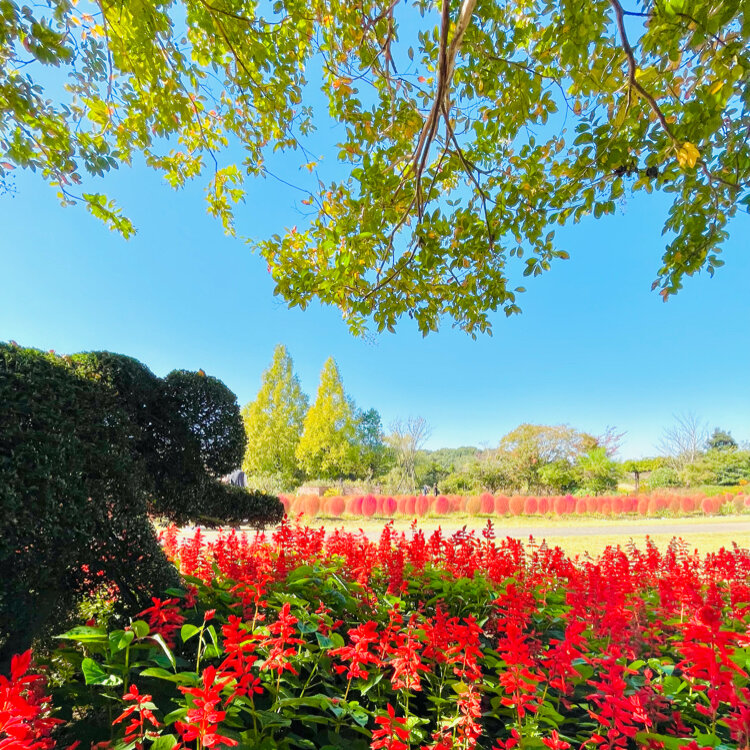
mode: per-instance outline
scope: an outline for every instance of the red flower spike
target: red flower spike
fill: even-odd
[[[571,747],[571,744],[560,739],[557,730],[553,730],[550,734],[550,738],[541,738],[542,743],[553,750],[566,750]]]
[[[166,644],[171,648],[175,647],[174,633],[179,631],[186,618],[181,615],[177,598],[162,600],[156,597],[152,597],[153,605],[139,613],[138,618],[145,618],[149,626],[151,634],[159,634],[163,637]]]
[[[395,711],[392,705],[388,704],[387,709],[387,716],[380,716],[376,717],[375,722],[378,728],[373,731],[370,746],[371,750],[377,750],[380,748],[387,750],[408,750],[409,731],[406,727],[407,718],[395,716]]]
[[[46,681],[43,675],[27,672],[32,667],[31,650],[11,657],[10,678],[0,674],[0,750],[53,750],[55,744],[51,736],[53,729],[63,722],[59,719],[51,717],[50,697],[43,694],[46,688]]]

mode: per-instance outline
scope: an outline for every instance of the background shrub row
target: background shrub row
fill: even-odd
[[[509,496],[485,493],[477,496],[444,495],[434,496],[416,495],[384,496],[368,495],[321,497],[315,495],[281,496],[281,500],[288,515],[304,514],[309,517],[392,517],[396,516],[413,517],[435,516],[439,517],[462,514],[473,516],[550,516],[591,515],[614,516],[633,514],[651,516],[667,514],[688,515],[699,513],[711,515],[721,512],[744,512],[750,505],[750,497],[728,494],[709,497],[699,494],[658,494],[631,496]]]

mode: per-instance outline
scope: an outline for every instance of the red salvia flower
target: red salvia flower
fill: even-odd
[[[156,597],[152,597],[152,606],[139,613],[138,617],[145,618],[152,634],[160,634],[171,649],[175,646],[174,633],[180,629],[186,618],[180,612],[177,599],[173,598],[162,600]]]
[[[0,674],[0,749],[5,750],[51,750],[56,746],[50,734],[55,726],[64,722],[50,716],[50,698],[43,694],[47,683],[42,675],[29,673],[31,665],[31,649],[22,654],[12,656],[9,678]]]
[[[542,743],[552,750],[566,750],[571,747],[571,744],[560,739],[557,730],[552,730],[549,738],[541,738]]]
[[[519,721],[524,718],[527,712],[535,712],[538,708],[538,697],[536,693],[537,684],[543,681],[543,676],[536,668],[526,640],[519,626],[516,619],[507,622],[505,634],[500,640],[497,647],[498,652],[505,663],[505,667],[498,676],[498,683],[503,688],[505,695],[501,700],[502,705],[515,708]]]
[[[377,667],[382,665],[380,658],[368,649],[380,642],[380,637],[377,631],[377,623],[373,621],[368,621],[348,631],[348,636],[352,645],[333,649],[328,652],[330,656],[337,656],[349,665],[334,665],[334,670],[339,673],[346,671],[347,679],[361,678],[366,679],[369,673],[364,667],[370,664]]]
[[[380,716],[376,717],[375,722],[379,727],[373,731],[370,746],[371,750],[377,750],[380,748],[387,750],[408,750],[409,731],[406,727],[406,718],[396,716],[394,708],[389,704],[387,707],[387,716]]]
[[[405,632],[395,633],[393,644],[390,650],[391,656],[387,663],[394,669],[391,678],[391,682],[394,689],[421,691],[421,683],[420,672],[428,671],[419,654],[422,647],[421,641],[413,635],[415,631],[414,622],[417,616],[413,614]]]
[[[228,680],[216,682],[216,667],[210,666],[203,672],[200,687],[177,686],[183,694],[192,696],[193,707],[188,710],[186,716],[188,722],[174,722],[178,732],[184,741],[198,740],[203,747],[211,747],[223,745],[230,746],[237,746],[238,741],[217,733],[218,726],[225,718],[226,712],[218,708],[221,701],[221,691],[226,685]]]
[[[130,722],[126,727],[124,740],[126,744],[134,743],[137,749],[141,750],[145,739],[153,739],[159,735],[152,730],[159,729],[160,723],[151,710],[154,706],[151,695],[139,693],[137,686],[133,684],[123,696],[123,701],[132,701],[131,705],[127,706],[121,715],[114,719],[113,725],[130,718]]]
[[[279,612],[278,620],[272,624],[268,628],[271,635],[262,642],[262,646],[269,649],[268,658],[261,664],[261,669],[276,671],[279,675],[286,670],[297,676],[298,672],[289,662],[289,658],[295,654],[295,645],[304,643],[303,639],[293,636],[296,631],[295,625],[299,620],[290,613],[290,605],[287,601]]]
[[[223,647],[227,655],[218,668],[222,678],[228,678],[234,682],[229,702],[236,696],[247,696],[251,697],[262,692],[259,678],[252,673],[257,637],[244,628],[240,617],[229,615],[228,623],[222,626],[222,634],[224,638]]]
[[[476,747],[477,741],[482,732],[481,727],[476,720],[481,716],[480,695],[475,685],[470,684],[465,692],[460,695],[457,702],[459,716],[455,728],[457,740],[461,743],[460,745],[463,750],[471,750]]]

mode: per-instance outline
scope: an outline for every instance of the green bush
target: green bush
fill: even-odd
[[[256,473],[245,476],[246,487],[250,489],[273,495],[277,495],[287,493],[294,493],[299,485],[299,482],[281,473]]]
[[[468,472],[455,472],[439,482],[439,489],[442,494],[456,494],[461,495],[481,491],[482,488],[473,474]]]
[[[225,394],[213,381],[206,389],[189,382],[188,373],[164,382],[135,359],[103,351],[63,357],[0,343],[0,570],[0,662],[26,647],[33,637],[66,616],[82,594],[109,586],[117,589],[121,611],[136,611],[148,603],[152,592],[177,584],[177,575],[162,553],[147,513],[157,514],[176,522],[233,523],[243,520],[262,527],[278,521],[284,510],[277,498],[220,483],[210,474],[236,458],[238,438],[230,420],[240,423],[239,410],[231,410]],[[205,414],[211,429],[201,432],[183,416],[201,413],[209,389],[220,414],[212,421],[209,407]],[[227,436],[214,442],[200,439],[210,434]]]
[[[261,529],[280,523],[284,515],[284,507],[277,497],[257,490],[249,490],[236,486],[213,483],[206,486],[204,493],[204,502],[212,515],[203,514],[200,519],[202,524],[206,526],[235,525],[245,524]]]
[[[673,469],[667,466],[663,466],[653,470],[648,477],[646,484],[649,489],[653,489],[669,487],[676,487],[681,486],[681,482],[677,472]]]
[[[687,486],[708,485],[717,485],[725,487],[738,485],[741,480],[750,480],[750,452],[741,450],[723,449],[714,449],[708,451],[692,464],[688,464],[681,472],[681,478]]]

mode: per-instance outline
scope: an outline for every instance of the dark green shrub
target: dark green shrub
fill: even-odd
[[[235,394],[220,380],[200,372],[196,373],[183,370],[174,370],[166,376],[165,381],[168,396],[174,401],[177,413],[187,425],[199,444],[203,463],[208,471],[216,477],[228,474],[242,464],[247,440]]]
[[[183,415],[201,413],[189,406],[204,390],[190,385],[188,372],[168,385],[135,359],[102,351],[62,357],[0,343],[0,626],[0,662],[28,645],[32,638],[65,615],[84,592],[114,585],[122,610],[133,612],[147,605],[151,596],[178,582],[175,571],[163,555],[147,513],[157,514],[176,522],[233,523],[243,521],[262,526],[277,522],[284,510],[277,498],[220,484],[211,473],[242,454],[235,428],[225,426],[234,413],[241,430],[239,409],[232,410],[223,385],[211,378],[209,398],[203,399],[211,429],[202,434]],[[222,416],[211,423],[211,397]],[[215,427],[224,422],[223,432]]]
[[[225,485],[213,483],[206,488],[205,493],[208,499],[207,507],[210,507],[214,517],[203,515],[200,522],[205,526],[236,525],[245,524],[260,529],[279,524],[284,516],[284,507],[277,497],[253,490],[249,490],[231,485]]]

